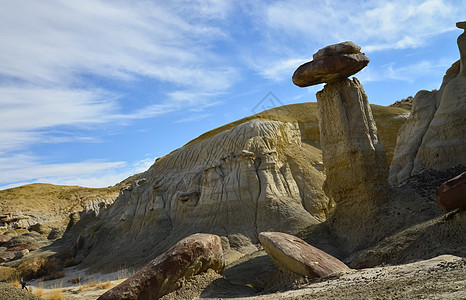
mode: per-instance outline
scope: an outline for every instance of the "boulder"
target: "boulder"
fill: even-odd
[[[317,278],[340,274],[351,270],[342,262],[336,258],[308,244],[301,239],[291,235],[279,232],[263,232],[259,234],[259,239],[264,249],[277,267],[285,272],[290,271],[309,278]]]
[[[466,117],[466,66],[466,34],[462,33],[458,39],[458,45],[460,52],[460,60],[454,63],[446,72],[439,90],[418,92],[414,98],[412,111],[406,122],[400,129],[398,133],[398,139],[390,169],[389,181],[391,185],[399,185],[410,177],[426,169],[431,169],[439,171],[444,170],[461,165],[466,166]]]
[[[14,258],[16,259],[20,259],[29,254],[29,250],[27,249],[22,249],[24,250],[16,251],[15,254]]]
[[[37,246],[32,244],[33,243],[20,243],[22,244],[17,244],[11,245],[7,247],[6,251],[18,252],[24,250],[37,250],[38,248]]]
[[[375,238],[374,225],[376,212],[380,205],[386,201],[388,166],[385,151],[378,137],[376,124],[373,118],[366,94],[357,78],[349,79],[345,78],[337,82],[326,84],[323,90],[317,93],[320,132],[323,161],[327,176],[323,188],[327,195],[336,202],[336,207],[331,217],[328,221],[337,235],[341,237],[349,251],[362,247]]]
[[[436,195],[436,201],[438,206],[443,210],[463,209],[466,208],[466,172],[463,173],[445,182],[438,187]]]
[[[11,236],[5,235],[0,235],[0,246],[6,243],[10,240],[11,240]]]
[[[220,273],[224,270],[224,259],[220,236],[208,234],[194,234],[182,240],[152,261],[132,276],[122,283],[100,296],[99,300],[135,299],[142,300],[157,299],[164,295],[173,291],[180,287],[180,280],[188,279],[195,275],[210,269]]]
[[[47,239],[51,240],[55,240],[60,238],[62,237],[64,233],[66,228],[64,227],[53,227],[47,237]]]
[[[302,65],[294,72],[292,79],[296,86],[305,87],[322,83],[331,83],[348,77],[360,71],[369,63],[369,59],[362,53],[360,53],[360,47],[351,42],[346,42],[338,44],[331,45],[321,49],[313,55],[313,60]]]

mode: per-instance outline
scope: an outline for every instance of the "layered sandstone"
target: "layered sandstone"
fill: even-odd
[[[324,185],[324,190],[328,196],[336,202],[336,208],[330,221],[335,232],[347,241],[347,245],[350,249],[365,244],[373,238],[374,232],[373,219],[378,208],[386,199],[388,167],[384,149],[378,138],[376,125],[364,89],[357,79],[353,78],[327,84],[322,91],[316,93],[319,106],[319,120],[323,161],[327,176]]]
[[[458,37],[458,44],[461,58],[448,69],[439,90],[418,92],[414,98],[411,115],[400,129],[392,163],[390,170],[389,182],[393,185],[398,185],[413,175],[418,173],[425,169],[443,170],[460,165],[466,165],[466,117],[466,74],[465,70],[466,50],[466,34],[464,33]],[[458,27],[464,27],[463,23],[458,23]]]
[[[252,120],[209,137],[205,137],[157,160],[154,165],[129,187],[122,190],[120,195],[113,205],[94,220],[82,219],[68,233],[74,240],[74,250],[78,261],[84,260],[84,265],[109,267],[107,263],[119,256],[121,264],[128,263],[141,264],[167,248],[179,239],[197,232],[207,232],[223,236],[232,244],[232,237],[240,237],[247,244],[257,243],[258,233],[262,231],[280,231],[295,233],[325,220],[332,207],[321,188],[325,176],[318,170],[321,163],[320,150],[302,142],[300,126],[296,123],[273,121]]]

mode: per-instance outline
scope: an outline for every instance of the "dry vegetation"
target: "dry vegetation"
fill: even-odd
[[[27,280],[39,278],[43,278],[45,280],[49,280],[56,279],[64,277],[64,271],[60,267],[56,258],[48,257],[39,257],[41,256],[26,260],[20,264],[17,268],[18,272]]]

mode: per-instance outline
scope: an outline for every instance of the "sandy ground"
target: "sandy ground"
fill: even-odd
[[[65,269],[66,276],[63,278],[47,281],[36,280],[28,282],[28,288],[32,288],[32,292],[36,294],[40,291],[42,297],[46,298],[54,291],[61,291],[65,298],[71,300],[89,300],[98,298],[102,294],[125,280],[128,276],[133,275],[124,269],[117,272],[106,274],[96,274],[88,275],[85,270],[79,270],[75,267]]]

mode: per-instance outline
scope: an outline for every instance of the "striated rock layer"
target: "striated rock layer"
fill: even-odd
[[[112,207],[100,214],[90,227],[79,225],[90,221],[82,220],[73,227],[68,235],[75,236],[74,250],[78,261],[83,260],[86,266],[118,269],[115,265],[106,264],[119,256],[121,264],[128,263],[142,264],[184,237],[197,232],[206,232],[223,236],[230,240],[239,236],[250,244],[257,242],[257,234],[262,231],[281,231],[294,233],[325,220],[332,207],[321,188],[325,176],[317,169],[321,163],[319,150],[303,142],[298,124],[275,121],[252,120],[212,136],[201,139],[166,156],[157,160],[155,164],[128,188],[124,189]]]
[[[465,69],[466,51],[466,35],[464,32],[458,39],[458,43],[461,59],[453,64],[447,71],[439,90],[418,92],[413,100],[413,105],[411,114],[404,125],[400,128],[389,177],[390,184],[397,185],[403,182],[411,176],[420,172],[424,169],[444,170],[459,165],[466,165],[466,73]]]
[[[359,247],[372,239],[374,234],[373,219],[378,206],[386,200],[388,168],[384,149],[378,138],[376,125],[364,89],[357,79],[353,78],[327,84],[322,91],[317,93],[319,112],[319,120],[323,161],[327,175],[324,185],[324,190],[337,205],[330,221],[334,230],[342,239],[347,241],[347,247],[351,249]]]

